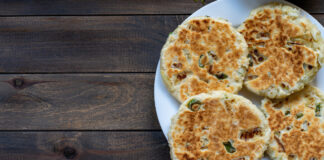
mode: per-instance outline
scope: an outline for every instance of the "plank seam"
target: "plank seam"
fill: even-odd
[[[154,74],[157,72],[0,72],[0,75],[5,75],[22,74],[27,74],[25,75],[31,74],[29,75],[38,74]]]
[[[85,17],[92,17],[99,16],[97,17],[105,16],[109,17],[110,16],[188,16],[192,14],[193,13],[189,13],[183,14],[184,13],[181,13],[177,14],[87,14],[69,15],[0,15],[0,17],[76,17],[80,16]]]
[[[54,130],[48,129],[50,130],[0,130],[0,134],[2,132],[162,132],[162,130],[161,129],[151,130],[143,130],[139,129],[129,130]]]
[[[0,17],[76,17],[80,16],[85,17],[94,17],[99,16],[97,17],[108,16],[106,17],[113,16],[188,16],[192,14],[193,13],[180,13],[178,14],[85,14],[67,15],[0,15]],[[314,15],[323,15],[324,13],[324,12],[308,12],[309,14]]]

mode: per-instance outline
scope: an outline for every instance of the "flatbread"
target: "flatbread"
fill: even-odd
[[[201,94],[191,97],[182,104],[177,114],[172,119],[172,121],[168,136],[169,145],[171,150],[171,158],[174,160],[226,160],[251,160],[261,158],[266,149],[270,134],[270,130],[266,120],[262,112],[247,99],[241,96],[221,91],[216,91],[211,94]]]
[[[320,32],[315,25],[311,23],[308,19],[301,14],[300,10],[297,9],[288,5],[277,3],[270,3],[270,4],[254,9],[246,20],[237,30],[245,37],[249,49],[250,65],[245,80],[244,85],[251,91],[259,95],[265,96],[269,98],[283,98],[304,88],[304,85],[310,83],[313,79],[323,63],[324,45]]]
[[[272,159],[279,160],[283,159],[314,160],[324,160],[324,94],[318,89],[311,86],[306,86],[305,89],[290,96],[285,99],[279,100],[274,100],[264,99],[262,102],[262,108],[266,114],[271,130],[271,140],[267,152],[271,157]]]
[[[169,37],[161,52],[161,65],[160,70],[163,80],[171,94],[180,102],[182,102],[191,96],[217,90],[222,90],[233,93],[237,93],[242,87],[248,64],[247,54],[248,54],[247,46],[243,37],[233,28],[229,22],[221,19],[216,19],[209,17],[197,17],[184,22],[178,27]]]

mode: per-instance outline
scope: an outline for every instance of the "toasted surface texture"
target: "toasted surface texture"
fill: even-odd
[[[171,149],[171,158],[174,160],[221,160],[242,160],[240,159],[251,160],[261,158],[266,148],[270,134],[270,129],[262,112],[248,100],[243,97],[222,91],[216,91],[211,94],[201,94],[191,97],[182,104],[177,114],[172,119],[172,121],[168,136],[169,145]]]
[[[282,100],[274,100],[264,99],[262,102],[262,110],[264,110],[271,130],[271,137],[268,150],[267,151],[271,158],[277,160],[285,160],[289,159],[300,160],[324,160],[324,95],[317,88],[307,85],[302,91],[295,93],[287,98]]]
[[[272,3],[253,10],[245,21],[238,29],[238,30],[245,38],[248,45],[250,61],[248,72],[246,76],[244,84],[248,89],[257,94],[271,98],[283,98],[304,88],[304,85],[309,83],[313,79],[320,68],[323,61],[324,49],[324,44],[320,32],[315,25],[310,22],[306,17],[302,16],[299,10],[288,5],[276,3]]]
[[[191,96],[216,90],[222,90],[234,93],[238,92],[242,87],[244,78],[248,64],[248,60],[247,56],[248,52],[246,43],[242,35],[239,34],[227,21],[220,19],[215,19],[208,17],[197,17],[184,22],[178,27],[169,37],[161,52],[161,65],[160,69],[162,78],[168,89],[171,93],[178,101],[182,102]]]

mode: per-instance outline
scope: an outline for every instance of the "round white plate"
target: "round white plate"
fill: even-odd
[[[286,2],[282,0],[218,0],[207,5],[198,10],[186,19],[194,17],[207,15],[211,17],[218,18],[222,18],[226,19],[231,22],[234,27],[238,27],[248,16],[251,10],[257,7],[265,4],[271,2],[280,2],[287,3],[293,5],[292,3]],[[159,61],[156,71],[155,81],[154,88],[154,95],[156,111],[160,125],[165,136],[167,137],[167,135],[171,121],[172,116],[175,115],[178,110],[180,103],[174,98],[171,95],[168,91],[163,82],[160,73],[160,63]],[[244,96],[252,101],[255,105],[259,106],[262,98],[250,92],[243,88],[244,89],[238,93]],[[318,73],[316,79],[311,83],[324,91],[324,67]],[[306,11],[302,10],[302,13],[308,18],[319,28],[321,32],[324,38],[324,29],[322,25],[314,18],[309,14]]]

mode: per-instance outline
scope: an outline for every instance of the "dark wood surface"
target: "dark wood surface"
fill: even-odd
[[[155,114],[153,93],[154,73],[128,73],[126,74],[24,74],[12,74],[8,75],[4,74],[0,74],[0,129],[5,130],[104,130],[161,130]]]
[[[168,145],[162,132],[158,131],[145,132],[141,131],[112,131],[108,132],[96,131],[73,131],[69,132],[55,131],[50,132],[36,131],[25,132],[0,132],[0,152],[1,160],[20,160],[24,159],[37,160],[54,160],[69,159],[92,160],[108,160],[112,159],[129,160],[164,160],[169,159],[169,153]]]
[[[195,3],[194,0],[122,0],[118,1],[114,0],[47,0],[30,0],[26,1],[10,0],[0,0],[0,15],[14,16],[19,15],[55,15],[53,16],[62,15],[127,15],[134,14],[138,15],[149,14],[190,14],[204,5],[200,3]],[[324,13],[324,6],[322,0],[287,0],[301,7],[307,11],[311,13]],[[206,1],[205,5],[213,1],[212,0],[204,0]]]
[[[169,33],[188,16],[176,15],[157,15],[155,16],[60,16],[54,17],[50,16],[14,17],[0,17],[0,48],[1,58],[3,61],[0,65],[0,73],[31,73],[84,72],[155,72],[156,66],[160,55],[160,51]],[[324,14],[315,14],[314,16],[324,25]]]
[[[118,159],[165,160],[169,159],[169,150],[167,142],[160,128],[155,112],[153,90],[155,71],[161,48],[169,33],[173,31],[188,15],[204,5],[190,0],[123,0],[119,1],[111,0],[29,0],[25,1],[9,0],[0,0],[0,160],[55,160],[74,159],[89,160]],[[290,1],[302,7],[324,24],[324,2],[320,0],[303,1],[299,0]]]
[[[125,15],[134,14],[138,15],[147,14],[190,14],[204,5],[200,3],[196,3],[192,0],[125,0],[61,0],[29,0],[27,4],[25,1],[9,0],[0,0],[0,15]],[[212,0],[206,0],[206,3],[212,2]]]
[[[0,17],[0,48],[1,58],[3,61],[0,65],[0,72],[20,73],[47,72],[45,73],[62,72],[154,72],[159,58],[161,48],[169,33],[181,23],[186,16],[168,15],[160,15],[156,16],[55,16],[7,17]]]

